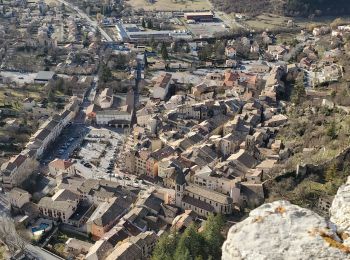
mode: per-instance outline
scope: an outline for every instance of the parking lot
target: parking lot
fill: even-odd
[[[122,145],[122,135],[107,129],[98,129],[90,127],[90,131],[85,137],[83,141],[80,149],[76,152],[76,159],[82,159],[84,165],[88,166],[91,164],[97,167],[101,170],[107,173],[113,173],[115,163],[117,155],[119,149]]]
[[[229,31],[228,30],[223,22],[219,21],[221,22],[210,22],[202,23],[188,24],[187,27],[195,37],[199,37],[203,38],[208,37],[213,37],[215,33],[225,32]]]
[[[77,165],[79,171],[84,173],[84,178],[104,179],[116,182],[123,186],[127,186],[142,189],[146,189],[154,184],[141,179],[134,175],[128,174],[123,171],[124,166],[123,151],[125,135],[117,129],[97,128],[79,123],[73,123],[64,128],[61,135],[57,139],[50,147],[42,160],[43,165],[47,165],[48,163],[56,158],[73,160]]]
[[[41,160],[43,163],[45,165],[56,158],[65,159],[69,159],[72,153],[82,142],[85,136],[90,130],[89,128],[83,125],[79,124],[69,124],[63,129],[61,134],[53,144],[49,148],[45,153],[45,154]]]

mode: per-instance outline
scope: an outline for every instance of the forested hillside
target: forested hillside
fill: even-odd
[[[211,0],[217,8],[228,13],[233,12],[255,14],[259,14],[265,12],[291,16],[308,16],[313,14],[318,15],[337,15],[350,14],[350,0]]]

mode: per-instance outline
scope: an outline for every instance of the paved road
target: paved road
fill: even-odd
[[[5,78],[9,78],[10,80],[22,85],[26,83],[33,83],[37,73],[23,73],[15,71],[2,71],[0,72],[0,76],[1,76]]]
[[[216,15],[218,15],[224,23],[232,29],[238,28],[249,29],[242,24],[236,21],[237,20],[233,18],[226,14],[227,13],[221,12],[216,12]]]
[[[114,40],[98,25],[96,21],[94,21],[85,13],[77,7],[73,5],[74,4],[68,2],[64,0],[57,0],[61,3],[62,3],[77,12],[78,15],[82,18],[86,19],[91,26],[100,31],[102,36],[103,36],[106,41],[111,42]]]

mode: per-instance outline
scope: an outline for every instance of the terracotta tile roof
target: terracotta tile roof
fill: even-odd
[[[73,162],[60,159],[57,159],[53,160],[53,161],[49,163],[49,167],[52,167],[58,169],[64,170],[68,168],[72,165],[73,165]]]

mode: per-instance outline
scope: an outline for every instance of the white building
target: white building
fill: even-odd
[[[64,223],[67,223],[69,218],[73,215],[77,208],[79,200],[79,195],[76,194],[70,191],[65,189],[60,189],[62,190],[57,191],[54,196],[50,197],[46,197],[42,198],[38,204],[39,210],[42,215],[48,218],[56,220],[60,220]]]
[[[105,88],[101,93],[99,97],[99,106],[103,109],[110,108],[112,106],[113,102],[113,93],[111,89],[109,88]]]
[[[96,123],[99,125],[112,125],[118,127],[130,127],[132,119],[132,112],[123,111],[119,110],[106,110],[102,111],[97,111],[96,114]]]
[[[21,153],[13,157],[8,161],[1,165],[1,171],[3,186],[6,188],[10,188],[18,186],[31,175],[33,171],[37,168],[39,164],[35,157],[35,152],[31,150],[25,150]]]
[[[26,191],[16,187],[15,186],[8,194],[9,201],[11,205],[17,208],[22,208],[22,206],[26,203],[30,201],[31,195]]]

